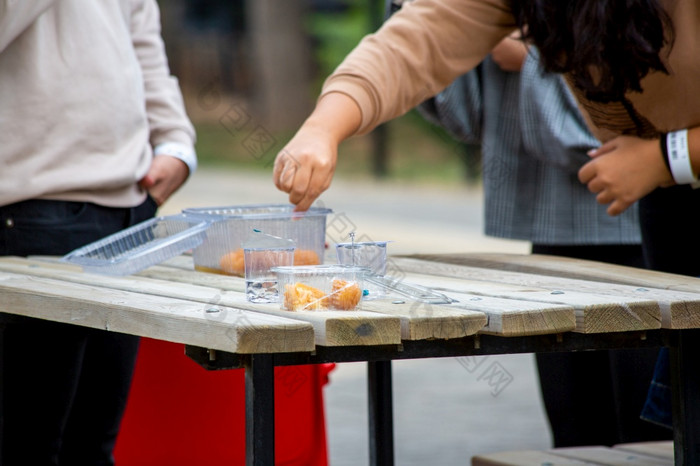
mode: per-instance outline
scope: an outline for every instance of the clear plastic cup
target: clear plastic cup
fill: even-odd
[[[290,267],[275,267],[274,271],[278,277],[280,290],[279,301],[281,310],[298,311],[342,310],[349,311],[359,309],[363,298],[363,280],[368,271],[364,268],[339,265],[296,266]]]
[[[388,241],[377,241],[375,242],[349,242],[336,244],[336,255],[339,264],[350,266],[358,266],[368,269],[370,274],[375,276],[382,277],[386,274],[387,262],[387,245]],[[365,282],[365,295],[364,299],[369,300],[378,299],[387,295],[386,289],[369,282]]]
[[[280,266],[291,266],[294,262],[295,245],[292,240],[281,238],[256,231],[250,238],[242,243],[244,258],[246,289],[246,297],[249,302],[268,303],[278,302],[279,293],[277,275],[270,269]]]
[[[379,276],[384,276],[386,272],[387,262],[387,245],[388,241],[378,241],[376,242],[349,242],[336,244],[336,252],[338,263],[343,265],[358,266],[368,268],[372,274]]]

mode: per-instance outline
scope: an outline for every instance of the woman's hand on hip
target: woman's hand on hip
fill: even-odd
[[[588,186],[589,191],[597,194],[596,199],[599,204],[609,204],[607,211],[610,215],[617,215],[621,213],[634,203],[658,187],[666,187],[674,184],[672,177],[664,163],[658,139],[649,140],[628,136],[619,136],[607,142],[600,147],[589,152],[592,159],[581,168],[578,173],[579,180]]]

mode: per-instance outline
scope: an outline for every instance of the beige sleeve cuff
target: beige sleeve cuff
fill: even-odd
[[[321,93],[319,99],[328,94],[336,92],[341,93],[349,97],[355,101],[359,108],[361,113],[361,123],[354,135],[361,135],[370,132],[374,127],[380,123],[376,118],[370,120],[368,117],[379,114],[378,109],[379,102],[370,88],[361,79],[349,75],[341,74],[339,75],[331,75],[325,82]]]

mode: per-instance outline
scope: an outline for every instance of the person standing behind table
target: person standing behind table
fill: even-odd
[[[610,217],[576,176],[578,171],[588,159],[587,152],[600,144],[588,129],[573,97],[560,76],[542,71],[536,47],[526,48],[522,41],[510,37],[503,40],[477,68],[462,76],[438,95],[419,105],[418,110],[428,120],[447,129],[458,141],[481,144],[485,201],[485,233],[490,236],[530,241],[533,253],[558,255],[639,267],[644,266],[636,205],[616,217]],[[552,432],[554,447],[589,445],[612,445],[620,443],[672,439],[671,432],[640,419],[658,353],[656,349],[582,352],[536,353],[536,359],[542,396]]]
[[[525,38],[538,47],[545,70],[563,73],[585,113],[593,134],[604,143],[579,173],[579,179],[597,194],[597,202],[609,205],[608,213],[615,216],[654,190],[688,182],[683,176],[676,181],[665,164],[660,142],[663,134],[688,128],[692,179],[700,166],[700,115],[700,94],[691,92],[700,77],[700,71],[685,52],[700,46],[700,28],[696,28],[700,7],[692,0],[673,2],[663,0],[620,2],[581,0],[576,8],[555,0],[414,0],[391,17],[376,33],[366,36],[326,80],[315,109],[276,158],[272,180],[300,210],[306,210],[317,197],[330,186],[337,156],[337,145],[348,137],[367,133],[381,123],[397,117],[448,86],[454,79],[477,66],[499,41],[518,28],[528,25]],[[610,180],[598,176],[605,171],[612,173]],[[700,257],[700,248],[694,247],[692,252]]]
[[[700,190],[692,188],[700,171],[700,94],[694,91],[700,79],[700,70],[694,50],[700,49],[700,5],[692,0],[633,0],[626,2],[580,0],[573,9],[568,2],[556,0],[414,0],[389,19],[379,31],[364,38],[327,79],[314,110],[276,158],[272,177],[277,188],[289,194],[289,200],[302,212],[330,185],[336,164],[338,144],[353,135],[365,134],[381,123],[397,117],[448,86],[454,79],[477,66],[498,42],[517,28],[523,30],[526,40],[538,47],[545,70],[564,74],[594,134],[604,145],[590,152],[592,159],[577,172],[580,179],[614,217],[638,201],[645,265],[652,269],[700,277],[700,249],[696,240],[694,218],[689,206],[700,205]]]
[[[193,127],[187,118],[177,81],[170,75],[160,31],[159,9],[155,0],[105,0],[93,3],[80,0],[35,0],[30,2],[0,1],[0,176],[0,255],[63,255],[76,248],[153,217],[157,209],[196,168]],[[128,393],[139,337],[0,313],[0,462],[3,466],[86,465],[113,465],[112,451]]]

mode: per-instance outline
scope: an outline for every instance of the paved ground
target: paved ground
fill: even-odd
[[[468,465],[470,457],[478,453],[514,449],[540,449],[549,447],[550,437],[537,386],[533,355],[505,355],[474,358],[452,358],[393,362],[395,442],[397,466],[439,466]],[[374,240],[393,240],[389,247],[390,253],[491,251],[506,252],[527,252],[527,243],[484,238],[482,234],[482,199],[479,189],[373,183],[337,179],[329,191],[322,196],[321,203],[334,210],[328,219],[328,234],[331,240],[341,241],[351,229]],[[362,363],[338,364],[325,391],[331,466],[360,466],[368,464],[366,365]],[[165,214],[176,212],[185,207],[234,205],[286,201],[286,196],[275,189],[269,175],[243,172],[236,173],[201,169],[160,213]],[[487,376],[492,368],[498,368],[505,376],[497,381]]]

